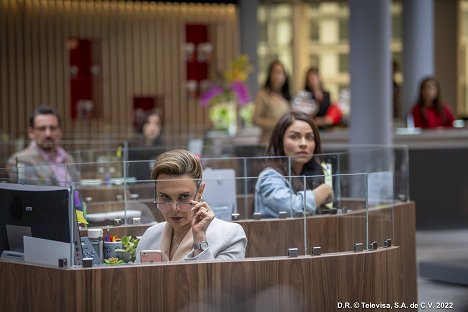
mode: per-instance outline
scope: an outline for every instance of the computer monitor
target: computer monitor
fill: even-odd
[[[34,185],[28,185],[9,183],[0,183],[0,255],[5,250],[15,250],[21,252],[16,246],[10,246],[13,242],[17,245],[18,238],[10,237],[18,234],[25,235],[29,234],[33,237],[69,243],[76,247],[76,240],[78,240],[75,214],[74,209],[70,209],[71,197],[71,190],[65,187]]]
[[[211,209],[214,211],[217,218],[227,221],[232,221],[232,213],[237,211],[237,201],[236,178],[234,169],[218,169],[206,168],[203,173],[203,179],[206,184],[203,194],[204,199],[209,203]]]

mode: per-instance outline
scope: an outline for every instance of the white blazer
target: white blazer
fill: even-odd
[[[224,260],[244,258],[247,243],[247,239],[243,228],[239,224],[228,222],[214,218],[208,228],[206,234],[209,248],[194,257],[193,254],[193,238],[191,230],[189,230],[176,251],[173,257],[172,261],[207,260]],[[141,238],[136,250],[136,263],[140,263],[140,252],[143,250],[162,250],[163,258],[168,261],[172,234],[172,226],[166,222],[162,222],[148,228]]]

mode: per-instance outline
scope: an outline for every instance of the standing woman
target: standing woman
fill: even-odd
[[[323,177],[317,177],[306,179],[311,181],[304,188],[303,178],[295,178],[291,179],[287,176],[323,176],[324,172],[320,164],[313,158],[314,154],[321,154],[321,148],[319,131],[309,114],[299,111],[292,111],[282,116],[279,120],[273,131],[267,151],[266,156],[283,156],[269,158],[269,166],[260,173],[255,190],[255,211],[261,213],[263,217],[278,217],[280,211],[288,211],[290,216],[301,215],[304,211],[308,214],[315,214],[318,207],[330,201],[333,197],[333,189],[327,184],[323,183]]]
[[[319,69],[312,67],[307,71],[305,79],[305,90],[311,93],[312,100],[318,105],[318,110],[314,117],[314,121],[316,125],[321,128],[329,127],[341,123],[342,113],[337,104],[331,102],[330,97],[330,93],[324,89],[319,74]]]
[[[178,149],[165,152],[158,157],[151,174],[155,184],[155,204],[162,213],[166,221],[155,225],[147,229],[137,246],[136,255],[136,262],[140,262],[140,251],[145,250],[162,250],[163,261],[203,260],[230,259],[244,258],[247,240],[244,230],[239,224],[227,222],[217,219],[207,203],[201,199],[206,184],[202,180],[202,167],[199,159],[189,151]]]
[[[283,65],[280,61],[276,60],[269,65],[267,78],[263,88],[260,89],[256,96],[253,118],[253,123],[257,126],[261,128],[260,144],[267,144],[277,120],[284,114],[290,110],[290,103],[291,98],[290,93],[288,77]]]
[[[453,126],[454,116],[447,104],[443,103],[441,99],[440,87],[438,82],[435,77],[428,77],[423,79],[420,85],[418,101],[413,107],[412,111],[412,115],[415,127],[422,128],[452,128]]]

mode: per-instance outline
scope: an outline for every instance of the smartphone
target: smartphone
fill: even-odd
[[[161,250],[142,250],[140,253],[141,264],[142,263],[155,263],[162,262],[162,254]]]

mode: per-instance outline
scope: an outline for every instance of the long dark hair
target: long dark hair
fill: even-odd
[[[309,75],[311,74],[315,74],[318,76],[319,76],[319,72],[318,68],[314,67],[310,67],[307,71],[305,77],[304,85],[304,89],[312,93],[313,93],[313,91],[309,84]],[[322,92],[326,91],[324,90],[322,82],[320,80],[320,88]]]
[[[424,125],[428,125],[427,114],[423,96],[423,90],[426,84],[430,82],[435,83],[437,90],[437,96],[433,99],[432,103],[438,115],[442,117],[443,123],[444,124],[446,123],[447,117],[443,108],[443,104],[441,98],[441,94],[439,82],[436,78],[432,76],[428,76],[423,79],[420,84],[418,100],[417,103],[420,107],[420,111],[422,120]]]
[[[311,176],[318,175],[324,175],[324,171],[320,164],[319,156],[315,156],[321,153],[321,148],[320,133],[318,128],[309,114],[301,111],[292,111],[285,114],[278,120],[270,138],[270,141],[266,152],[266,156],[272,156],[273,158],[268,159],[268,165],[286,176],[291,175],[288,161],[284,152],[284,147],[283,140],[287,129],[294,121],[299,120],[308,123],[312,129],[314,136],[315,148],[313,152],[314,156],[311,160],[304,165],[299,175]],[[323,183],[323,177],[319,179],[307,179],[314,185],[308,185],[308,187],[313,188],[322,183]],[[301,181],[293,181],[293,189],[296,191],[303,189],[303,185]],[[284,156],[276,158],[273,156]]]
[[[320,88],[323,94],[323,98],[319,104],[319,111],[315,114],[316,117],[320,116],[324,116],[329,108],[330,104],[330,100],[328,91],[325,90],[322,83],[321,78],[320,81]],[[310,85],[309,84],[309,76],[312,74],[318,75],[316,76],[319,77],[319,69],[315,67],[310,67],[307,71],[306,73],[304,85],[304,89],[309,92],[311,93],[313,98],[316,99],[315,95]]]
[[[271,75],[274,66],[279,65],[281,66],[285,75],[285,80],[283,85],[281,88],[281,95],[288,101],[292,100],[291,99],[289,83],[289,79],[284,66],[279,60],[274,60],[269,64],[266,81],[265,80],[264,88],[269,91],[271,91],[272,90],[271,85]]]

